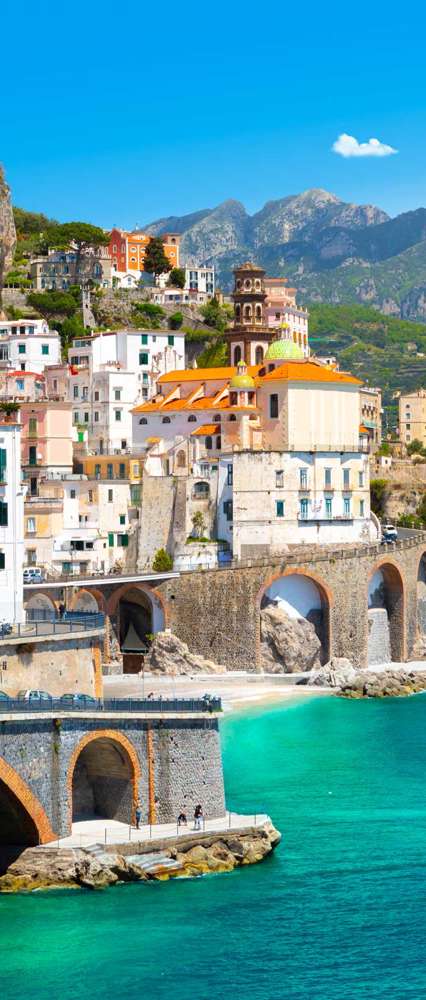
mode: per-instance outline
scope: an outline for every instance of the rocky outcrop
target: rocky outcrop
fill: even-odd
[[[403,696],[420,692],[426,690],[426,665],[424,670],[410,670],[409,665],[405,668],[378,670],[369,669],[363,670],[356,670],[349,661],[343,658],[334,658],[319,670],[314,672],[307,680],[307,685],[329,687],[335,693],[346,698],[360,698],[364,697],[375,698]]]
[[[1,297],[5,272],[9,269],[12,262],[16,243],[16,233],[10,195],[10,189],[6,183],[2,167],[0,165],[0,317],[1,315]]]
[[[205,658],[191,653],[188,646],[171,632],[165,631],[156,633],[144,662],[144,669],[153,673],[169,674],[218,673],[226,672],[227,667]]]
[[[320,667],[320,659],[321,643],[312,623],[303,618],[290,618],[282,608],[271,604],[261,610],[261,651],[262,667],[265,671],[275,673],[291,673],[308,671]]]
[[[184,835],[170,840],[155,850],[155,842],[127,844],[108,850],[97,844],[89,849],[82,849],[39,847],[26,849],[8,868],[5,874],[0,877],[0,892],[8,893],[53,888],[76,888],[101,889],[121,882],[161,880],[230,871],[234,868],[259,862],[272,852],[282,837],[269,820],[258,827],[248,827],[242,830],[211,834]]]

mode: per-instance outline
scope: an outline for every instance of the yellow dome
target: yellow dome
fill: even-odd
[[[235,389],[251,389],[255,388],[255,383],[253,378],[248,373],[246,364],[242,361],[240,361],[237,366],[237,373],[232,378],[230,384],[230,388]]]

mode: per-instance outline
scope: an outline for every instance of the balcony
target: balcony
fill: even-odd
[[[310,512],[305,514],[300,512],[298,514],[298,521],[301,522],[332,523],[339,522],[348,522],[354,520],[354,515],[351,513],[336,515],[335,514],[329,515],[322,513],[316,513]]]

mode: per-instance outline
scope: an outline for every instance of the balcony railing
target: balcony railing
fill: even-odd
[[[299,512],[298,517],[298,521],[323,522],[329,522],[352,521],[354,517],[353,513],[333,514],[329,515],[322,513],[315,513],[311,512],[305,513]]]
[[[127,713],[167,714],[200,712],[206,714],[223,711],[220,697],[211,696],[197,699],[185,698],[179,698],[165,699],[161,698],[127,699],[109,699],[104,701],[97,699],[94,704],[84,705],[61,701],[61,698],[50,698],[41,700],[27,701],[15,699],[0,699],[0,713],[14,713],[53,712],[57,715],[70,712],[76,713],[109,712],[120,714]]]
[[[7,640],[13,641],[17,639],[31,640],[31,638],[53,635],[65,635],[90,631],[101,631],[105,625],[105,616],[100,613],[88,613],[54,620],[50,618],[39,621],[29,621],[22,623],[0,625],[0,642]]]

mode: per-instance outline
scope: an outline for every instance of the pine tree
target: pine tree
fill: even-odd
[[[144,271],[151,273],[155,276],[168,272],[173,268],[165,254],[163,242],[160,237],[151,237],[145,252],[144,265]]]

